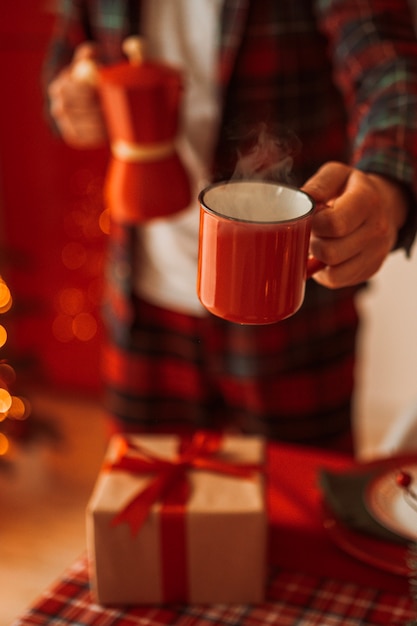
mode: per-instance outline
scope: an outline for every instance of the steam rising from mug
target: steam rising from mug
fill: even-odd
[[[278,129],[269,127],[264,121],[252,127],[244,134],[238,134],[233,138],[237,145],[237,163],[229,182],[241,181],[282,183],[287,186],[292,186],[293,182],[291,174],[295,155],[299,151],[301,143],[293,132],[283,128]],[[285,187],[268,185],[242,185],[237,186],[233,184],[230,190],[225,188],[223,193],[220,197],[217,190],[205,198],[213,210],[235,219],[265,222],[288,220],[297,217],[297,211],[294,212],[294,203],[290,200],[292,196]],[[284,194],[285,198],[278,199],[279,194]]]
[[[282,128],[277,129],[269,127],[264,121],[253,127],[243,136],[236,137],[237,147],[237,163],[231,178],[233,180],[245,179],[256,180],[266,180],[288,184],[294,184],[292,173],[294,158],[301,148],[301,142],[292,131]]]

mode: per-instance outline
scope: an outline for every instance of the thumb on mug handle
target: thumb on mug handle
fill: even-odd
[[[310,256],[307,261],[307,278],[311,278],[315,273],[325,268],[326,266],[325,262],[320,261],[314,257]]]

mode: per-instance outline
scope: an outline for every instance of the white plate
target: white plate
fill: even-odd
[[[416,463],[401,465],[400,468],[391,467],[371,481],[365,493],[365,504],[369,512],[375,520],[386,528],[400,536],[411,541],[417,541],[417,499],[410,504],[410,499],[403,488],[398,485],[396,481],[396,476],[400,470],[408,472],[412,477],[412,482],[411,487],[416,493],[417,498],[417,461]]]

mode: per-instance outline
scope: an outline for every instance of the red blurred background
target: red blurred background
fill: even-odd
[[[66,147],[48,126],[41,84],[41,70],[54,23],[53,4],[44,0],[16,0],[3,6],[0,24],[0,64],[2,76],[0,103],[0,209],[1,213],[0,258],[0,273],[9,286],[13,299],[12,309],[0,321],[8,330],[7,355],[21,380],[41,381],[55,387],[95,392],[100,389],[99,357],[102,332],[99,313],[103,258],[106,237],[100,226],[103,209],[101,192],[107,158],[107,151],[79,151]]]

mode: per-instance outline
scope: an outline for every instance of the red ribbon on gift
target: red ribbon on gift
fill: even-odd
[[[167,460],[156,455],[139,444],[134,444],[130,441],[123,440],[123,448],[117,461],[105,465],[107,470],[120,470],[136,474],[154,474],[148,485],[131,499],[129,503],[112,519],[112,526],[128,522],[133,536],[137,533],[149,515],[153,505],[158,502],[162,503],[161,516],[161,546],[163,558],[163,579],[164,599],[168,602],[183,601],[187,596],[186,538],[184,519],[186,503],[190,495],[190,486],[187,473],[191,469],[204,470],[241,478],[250,478],[256,472],[262,471],[260,464],[232,463],[215,456],[220,450],[222,436],[216,433],[204,431],[199,431],[190,438],[181,438],[177,454],[174,459]],[[163,556],[169,554],[169,559]]]

